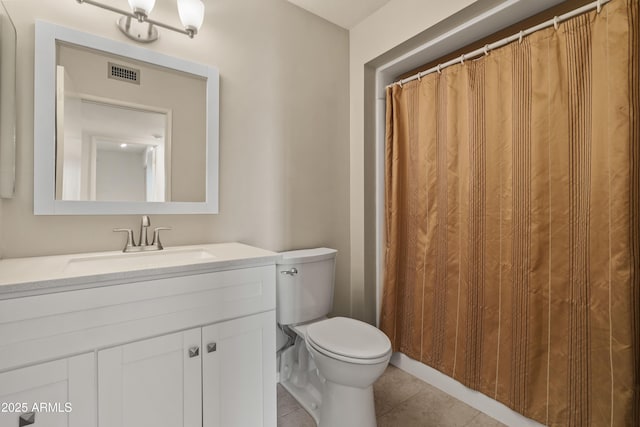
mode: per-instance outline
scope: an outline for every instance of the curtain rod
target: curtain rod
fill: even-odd
[[[490,51],[504,46],[517,40],[522,41],[522,38],[547,27],[554,26],[557,30],[560,23],[574,17],[596,9],[599,14],[603,5],[612,0],[598,0],[593,2],[544,22],[515,34],[470,52],[426,70],[395,82],[387,86],[387,88],[396,85],[402,86],[404,84],[423,77],[434,72],[440,72],[445,68],[459,63],[463,64],[465,60],[473,59],[481,55],[488,55]]]

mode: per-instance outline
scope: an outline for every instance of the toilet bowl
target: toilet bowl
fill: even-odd
[[[317,367],[320,377],[324,378],[318,427],[340,426],[365,427],[376,426],[373,390],[372,384],[384,373],[391,356],[391,345],[389,339],[382,332],[368,324],[352,319],[338,317],[311,324],[307,328],[306,346]]]
[[[282,349],[278,354],[280,383],[312,416],[319,427],[376,427],[374,402],[372,385],[384,371],[391,356],[391,344],[386,335],[373,326],[358,320],[343,317],[325,318],[332,306],[336,250],[319,248],[282,253],[278,263],[277,296],[277,317],[280,327],[294,337],[292,344]]]

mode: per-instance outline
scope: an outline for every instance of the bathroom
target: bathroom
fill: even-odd
[[[2,0],[2,8],[15,27],[15,145],[6,142],[4,123],[0,154],[0,260],[93,253],[121,250],[127,237],[113,228],[132,229],[139,239],[141,215],[150,215],[149,237],[156,226],[172,227],[160,233],[165,249],[232,242],[276,252],[309,248],[332,248],[336,250],[334,294],[330,317],[344,316],[377,325],[382,303],[382,248],[384,208],[384,176],[381,165],[384,157],[384,88],[401,76],[409,75],[420,66],[437,60],[493,33],[561,3],[572,3],[564,12],[574,9],[577,2],[509,0],[451,0],[446,2],[399,0],[359,2],[283,0],[205,0],[204,24],[193,38],[160,27],[158,40],[144,45],[131,40],[116,27],[117,13],[72,0]],[[54,105],[39,109],[34,100],[38,55],[36,51],[36,21],[42,21],[182,60],[213,67],[219,72],[216,180],[216,214],[201,212],[179,213],[154,205],[144,210],[116,212],[94,207],[92,212],[64,214],[37,213],[36,188],[48,187],[38,163],[39,139],[37,113],[55,117]],[[501,403],[476,392],[422,364],[394,355],[392,365],[373,390],[389,390],[387,403],[376,394],[376,409],[381,412],[378,425],[474,425],[534,425],[539,423],[525,419]],[[181,27],[174,0],[157,0],[150,16],[157,21]],[[277,421],[275,412],[270,425],[310,421],[303,408],[291,406]],[[114,7],[130,11],[127,0],[102,1]],[[369,3],[360,11],[349,10],[348,3]],[[278,389],[278,404],[294,402]],[[448,421],[468,412],[470,416],[457,424]],[[190,172],[184,172],[182,178],[190,186]],[[446,403],[428,406],[426,400]],[[11,326],[2,323],[7,334]],[[13,417],[8,425],[18,425]],[[290,421],[299,415],[303,421]],[[6,345],[1,351],[13,352]]]

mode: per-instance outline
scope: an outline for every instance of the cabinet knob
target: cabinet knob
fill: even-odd
[[[18,427],[20,427],[32,425],[35,423],[35,414],[34,412],[30,412],[28,413],[24,413],[20,415],[19,419],[19,423]]]
[[[189,348],[188,353],[190,358],[196,357],[200,355],[199,354],[200,350],[198,346],[193,347]]]
[[[214,343],[211,343],[207,344],[207,352],[210,353],[215,352],[217,349],[217,345],[214,341]]]

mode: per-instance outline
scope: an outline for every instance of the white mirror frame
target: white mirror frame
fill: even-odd
[[[148,49],[104,38],[42,21],[36,21],[35,37],[34,96],[34,215],[107,215],[130,214],[209,214],[218,213],[218,192],[219,128],[219,73],[217,68],[195,63],[165,55]],[[99,201],[68,201],[55,199],[55,188],[56,122],[55,118],[56,98],[56,41],[66,42],[181,71],[206,78],[207,127],[206,134],[206,202],[121,202]]]

